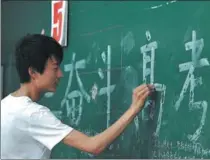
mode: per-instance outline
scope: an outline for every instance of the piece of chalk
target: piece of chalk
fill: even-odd
[[[163,90],[165,87],[163,84],[155,83],[153,84],[156,91],[163,91]]]

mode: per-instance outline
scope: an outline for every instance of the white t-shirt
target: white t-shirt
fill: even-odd
[[[25,96],[21,97],[15,97],[11,95],[6,96],[1,102],[1,158],[4,159],[49,159],[52,148],[62,140],[66,136],[74,129],[64,124],[52,114],[48,108],[33,102],[30,98]]]

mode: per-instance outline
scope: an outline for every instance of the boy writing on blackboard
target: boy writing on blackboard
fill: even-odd
[[[48,91],[55,92],[59,79],[63,76],[59,65],[62,61],[63,57],[63,48],[53,38],[39,34],[34,34],[32,35],[28,35],[22,38],[16,47],[15,53],[16,59],[16,66],[21,85],[19,89],[5,97],[1,102],[1,158],[6,159],[36,159],[49,158],[52,148],[61,141],[65,144],[93,154],[98,154],[104,150],[114,139],[122,133],[125,128],[142,108],[146,99],[153,89],[153,85],[141,85],[134,89],[132,97],[132,103],[127,111],[112,125],[100,134],[90,137],[63,123],[53,115],[47,107],[37,103],[43,93]]]

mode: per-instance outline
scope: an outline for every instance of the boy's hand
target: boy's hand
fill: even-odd
[[[134,108],[135,112],[139,112],[143,107],[146,99],[151,93],[152,92],[154,91],[154,86],[152,85],[142,84],[144,85],[141,85],[137,87],[133,90],[132,101],[131,107]]]

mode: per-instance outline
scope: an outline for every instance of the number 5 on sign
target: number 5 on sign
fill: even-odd
[[[55,39],[63,46],[67,46],[67,18],[68,5],[68,1],[60,0],[55,1],[53,0],[51,3],[52,7],[51,8],[51,36]]]

